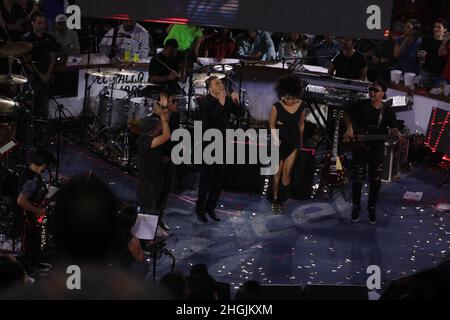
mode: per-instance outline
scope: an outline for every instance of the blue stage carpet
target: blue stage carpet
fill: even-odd
[[[168,248],[176,258],[176,268],[186,274],[195,263],[205,263],[209,268],[209,272],[216,280],[231,283],[233,289],[248,280],[256,280],[262,283],[281,284],[346,284],[365,285],[368,277],[366,270],[371,264],[381,267],[383,289],[393,280],[435,266],[449,253],[450,239],[449,214],[434,207],[440,203],[450,203],[449,187],[435,188],[444,176],[424,166],[420,166],[397,182],[383,186],[378,209],[378,223],[374,226],[367,222],[367,213],[363,210],[360,223],[350,222],[351,206],[337,193],[331,201],[316,200],[300,201],[288,201],[288,214],[274,217],[268,202],[259,195],[253,194],[224,192],[220,200],[220,208],[216,211],[222,220],[219,224],[210,220],[206,225],[198,221],[193,211],[196,198],[196,189],[171,196],[165,219],[174,234],[168,241]],[[61,173],[67,177],[92,171],[109,185],[123,201],[135,202],[134,188],[135,178],[125,174],[96,156],[77,147],[65,145],[62,152]],[[164,256],[158,263],[157,273],[159,278],[170,270],[170,259]],[[418,202],[407,202],[402,199],[406,191],[423,192],[423,199]]]

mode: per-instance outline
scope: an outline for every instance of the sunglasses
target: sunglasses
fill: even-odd
[[[373,87],[369,87],[368,91],[371,92],[377,93],[383,91],[381,90]]]

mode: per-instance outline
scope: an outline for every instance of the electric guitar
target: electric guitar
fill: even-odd
[[[352,150],[357,149],[362,147],[363,148],[370,149],[368,142],[385,141],[389,141],[393,140],[391,135],[380,134],[378,128],[374,127],[361,128],[353,127],[354,137],[355,138],[351,141],[344,137],[343,141],[343,147],[347,150]]]
[[[325,157],[324,163],[321,176],[323,181],[328,184],[333,186],[337,186],[345,183],[346,175],[345,169],[342,164],[345,157],[338,155],[339,132],[340,122],[343,112],[342,110],[339,110],[336,119],[336,123],[334,133],[333,143],[332,150],[328,152]]]

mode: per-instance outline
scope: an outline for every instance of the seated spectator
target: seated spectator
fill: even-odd
[[[208,269],[206,265],[201,263],[195,265],[193,265],[190,272],[190,277],[192,277],[196,275],[208,275]]]
[[[313,64],[328,69],[332,59],[338,54],[342,46],[336,42],[333,36],[327,36],[323,37],[318,35],[314,40],[316,43],[311,50],[312,61],[310,62]]]
[[[30,0],[18,0],[18,3],[22,10],[23,14],[23,21],[22,26],[24,30],[25,33],[29,31],[31,31],[32,27],[31,22],[31,17],[34,12],[38,12],[39,11],[39,7],[37,2]]]
[[[358,44],[359,49],[363,54],[366,58],[367,63],[368,67],[368,72],[367,76],[368,80],[372,82],[379,81],[388,82],[390,79],[390,70],[393,64],[394,58],[393,56],[394,52],[394,41],[390,36],[388,39],[382,40],[363,40]]]
[[[329,67],[328,73],[331,75],[342,78],[360,80],[365,81],[367,77],[367,65],[364,56],[360,52],[355,49],[356,41],[355,39],[346,36],[343,40],[343,49],[333,58]]]
[[[393,69],[399,70],[403,72],[411,72],[417,75],[420,73],[420,66],[417,54],[422,41],[420,36],[421,32],[421,23],[417,20],[412,19],[408,20],[404,27],[404,35],[396,40],[396,43],[394,49],[394,56],[397,60],[397,62]]]
[[[218,297],[216,287],[216,283],[214,279],[210,275],[206,274],[197,274],[190,277],[189,280],[189,287],[190,291],[189,296],[189,300],[218,300]]]
[[[246,58],[263,61],[270,61],[276,59],[276,55],[275,46],[273,41],[269,32],[265,31],[258,31],[252,30],[238,36],[236,40],[237,46],[237,53],[238,57],[242,58]]]
[[[450,43],[449,45],[450,37],[450,32],[447,32],[444,37],[441,43],[439,50],[439,56],[444,57],[446,57],[446,63],[442,76],[443,80],[450,84]]]
[[[8,34],[3,34],[6,32],[1,28],[2,37],[5,39],[11,38],[12,41],[16,41],[19,40],[25,31],[22,24],[24,23],[24,14],[21,8],[15,1],[11,0],[2,0],[0,4],[0,24],[5,26],[5,28]]]
[[[243,284],[243,285],[237,292],[235,298],[235,300],[239,300],[243,301],[248,300],[261,300],[262,298],[261,289],[261,285],[256,281],[248,281]]]
[[[0,254],[0,298],[5,295],[10,291],[16,288],[24,285],[31,280],[27,275],[25,270],[23,267],[14,257]]]
[[[59,14],[55,19],[55,26],[53,35],[58,43],[62,47],[57,51],[57,55],[76,55],[80,53],[80,47],[78,35],[76,32],[67,28],[67,17],[63,14]]]
[[[215,30],[211,36],[205,39],[202,45],[204,53],[204,57],[216,58],[220,60],[224,58],[230,58],[233,56],[235,49],[235,43],[231,36],[229,29],[224,29],[217,31]]]
[[[433,37],[424,37],[418,53],[419,60],[422,64],[421,81],[423,86],[427,88],[440,88],[442,77],[446,62],[446,56],[439,56],[439,48],[440,48],[445,35],[448,30],[448,25],[446,21],[442,19],[437,19],[434,24]]]
[[[118,200],[109,187],[96,177],[90,174],[70,180],[57,194],[55,209],[55,244],[61,255],[60,260],[68,260],[78,265],[87,264],[97,264],[101,266],[106,266],[113,262],[120,247],[120,239],[117,224]]]
[[[189,296],[189,292],[186,278],[180,273],[173,272],[167,274],[163,276],[160,282],[161,287],[165,288],[172,296],[173,299],[180,300],[184,300]]]
[[[278,57],[281,59],[303,58],[307,57],[308,53],[308,46],[306,37],[305,37],[299,33],[292,33],[287,35],[285,40],[282,41],[278,52]]]

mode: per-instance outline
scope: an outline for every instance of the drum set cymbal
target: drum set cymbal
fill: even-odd
[[[11,99],[4,97],[0,96],[0,113],[5,114],[7,114],[13,111],[16,105],[16,102]]]
[[[28,80],[25,76],[14,74],[8,74],[4,75],[0,75],[0,83],[13,84],[23,84],[27,82],[28,82]]]
[[[114,78],[115,76],[115,74],[104,71],[106,70],[97,69],[95,70],[90,70],[86,71],[86,73],[92,76],[103,78]]]
[[[136,76],[140,73],[139,72],[130,70],[128,70],[120,68],[113,68],[111,69],[107,68],[102,70],[107,73],[111,73],[116,75],[127,76]]]
[[[139,73],[135,71],[115,68],[106,68],[102,69],[95,69],[89,70],[86,72],[90,75],[102,78],[113,78],[116,76],[137,76]]]
[[[21,42],[13,42],[6,44],[1,47],[0,48],[0,56],[3,57],[17,56],[21,56],[26,54],[32,50],[33,46],[31,43],[23,41],[19,41]]]
[[[215,71],[223,73],[230,72],[233,70],[233,66],[231,65],[215,65],[213,68]]]

